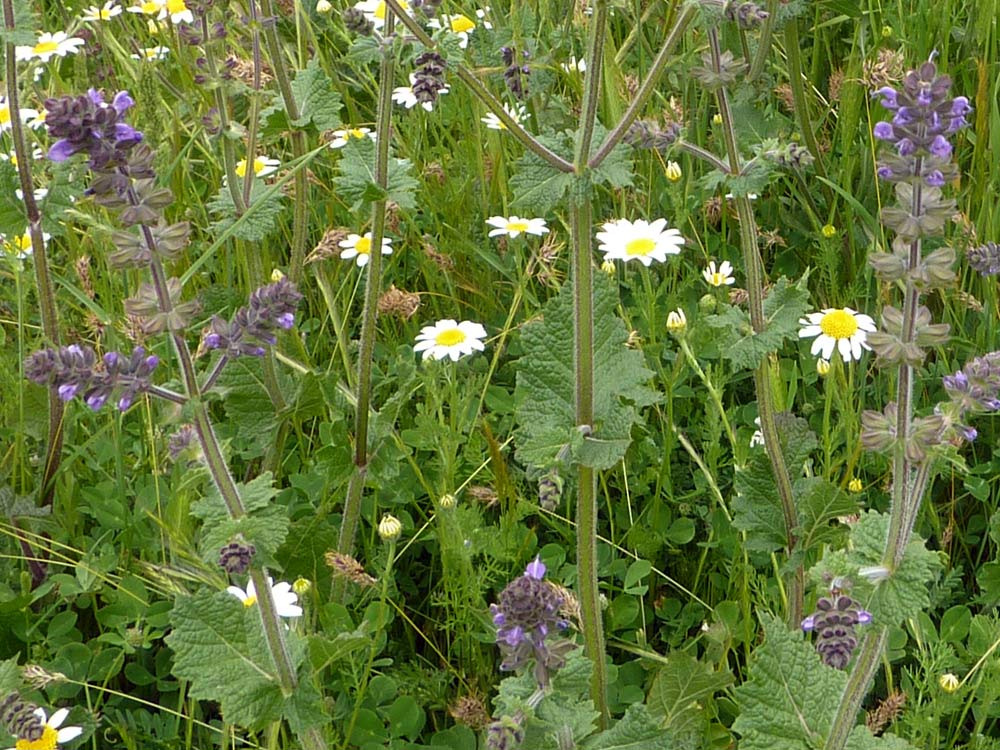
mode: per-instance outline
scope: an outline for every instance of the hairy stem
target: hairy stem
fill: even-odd
[[[373,202],[371,240],[369,261],[364,270],[367,274],[357,367],[357,399],[354,427],[354,472],[349,485],[337,547],[342,554],[352,554],[361,510],[361,502],[369,457],[368,447],[369,414],[371,406],[371,373],[376,334],[377,305],[381,289],[382,242],[385,228],[386,201],[385,197]],[[391,96],[395,65],[392,53],[387,53],[381,60],[379,97],[377,115],[376,159],[374,181],[384,192],[387,186],[392,101]],[[387,35],[392,33],[396,14],[387,8],[384,30]]]
[[[787,22],[784,29],[786,58],[788,65],[789,82],[793,100],[793,105],[805,145],[814,160],[814,169],[821,180],[829,202],[829,188],[822,182],[827,176],[809,112],[809,104],[803,81],[801,58],[801,41],[799,37],[797,19],[793,18]]]
[[[888,629],[881,626],[877,632],[871,632],[866,635],[857,653],[857,658],[838,706],[831,728],[831,732],[822,750],[844,750],[848,739],[857,724],[857,716],[864,698],[874,678],[880,657],[888,640]]]
[[[786,549],[790,555],[796,544],[794,530],[798,523],[790,477],[781,448],[780,437],[776,423],[770,358],[765,358],[754,372],[754,381],[762,434],[777,488],[787,533]],[[735,198],[746,281],[751,326],[757,334],[765,329],[763,305],[764,274],[758,244],[758,232],[750,200],[744,195]],[[741,162],[735,132],[735,126],[726,90],[721,86],[716,93],[731,174],[740,174]],[[789,601],[787,622],[795,628],[802,618],[804,580],[801,565],[791,575],[789,586]],[[718,72],[721,68],[721,47],[716,29],[711,29],[708,33],[713,68]]]
[[[31,240],[35,281],[43,336],[49,345],[58,347],[60,340],[59,321],[49,263],[41,226],[41,215],[35,198],[31,169],[32,160],[26,141],[23,123],[20,117],[17,64],[14,44],[9,41],[5,45],[5,63],[6,97],[10,119],[10,128],[17,160],[17,170],[27,214],[27,231]],[[54,479],[60,465],[63,439],[62,426],[65,406],[55,391],[50,390],[48,397],[48,423],[46,448],[39,492],[43,506],[51,505],[54,495]],[[2,0],[5,30],[9,33],[15,32],[13,0]],[[40,583],[45,574],[45,565],[39,561],[39,555],[26,554],[35,582]]]
[[[591,697],[600,715],[600,726],[605,726],[609,718],[604,636],[597,575],[597,512],[596,473],[592,468],[581,464],[578,468],[577,529],[577,554],[578,580],[585,650],[592,662]],[[589,434],[594,422],[594,341],[592,255],[592,207],[588,184],[584,184],[586,196],[574,202],[570,210],[573,252],[571,261],[574,299],[574,357],[576,392],[575,401],[577,429]],[[587,69],[575,154],[574,170],[578,181],[588,182],[588,162],[595,122],[601,75],[601,63],[608,13],[607,0],[595,0],[586,59]]]

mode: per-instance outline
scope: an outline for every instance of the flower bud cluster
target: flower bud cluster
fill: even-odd
[[[637,148],[665,151],[674,144],[680,135],[681,127],[678,123],[672,122],[661,128],[658,124],[649,120],[637,120],[629,127],[624,138],[625,142]]]
[[[949,436],[949,427],[953,425],[954,419],[943,412],[940,408],[936,408],[933,414],[912,419],[905,441],[905,453],[907,460],[914,464],[924,463],[931,451],[945,442]],[[867,410],[862,413],[862,428],[860,438],[862,446],[868,451],[888,453],[894,448],[897,438],[898,409],[895,402],[890,402],[882,412]]]
[[[500,48],[505,67],[504,76],[507,87],[517,100],[525,100],[528,95],[528,77],[531,71],[527,62],[531,55],[526,51],[522,51],[520,61],[516,52],[513,48],[505,46]]]
[[[563,481],[557,470],[552,470],[545,475],[539,480],[538,487],[538,491],[539,505],[546,510],[553,511],[557,508],[561,500],[563,487]]]
[[[939,76],[934,62],[927,62],[905,76],[901,90],[885,86],[874,92],[883,107],[893,113],[892,122],[879,122],[872,131],[876,138],[894,147],[895,154],[885,155],[878,168],[878,175],[884,179],[896,182],[912,182],[922,180],[927,186],[940,187],[957,175],[957,168],[951,163],[952,147],[948,137],[968,124],[966,117],[972,110],[967,97],[950,97],[951,79],[946,75]]]
[[[990,276],[1000,273],[1000,245],[993,242],[988,242],[984,244],[970,249],[966,253],[966,258],[970,267],[983,276]]]
[[[343,11],[341,16],[346,29],[351,32],[363,36],[371,36],[374,31],[374,23],[360,9],[353,7],[349,7]]]
[[[152,385],[151,377],[159,362],[159,357],[146,354],[144,347],[136,347],[128,358],[115,351],[106,353],[99,361],[92,347],[75,345],[54,349],[44,349],[34,353],[25,360],[26,377],[34,383],[55,388],[60,399],[67,402],[79,394],[91,409],[98,410],[107,402],[114,392],[118,392],[117,406],[122,411],[129,409],[137,395],[148,391]]]
[[[730,21],[734,21],[742,29],[747,30],[756,28],[771,15],[756,3],[737,0],[730,0],[725,7],[724,14]]]
[[[872,615],[857,604],[849,594],[850,582],[836,578],[831,585],[830,595],[818,599],[815,612],[803,620],[801,627],[804,631],[816,633],[816,649],[826,664],[836,669],[845,669],[854,650],[858,644],[856,626],[871,623]]]
[[[0,704],[0,725],[4,726],[10,734],[18,738],[17,747],[27,746],[42,739],[44,732],[43,722],[35,712],[39,707],[29,702],[25,701],[16,693],[10,693]]]
[[[497,642],[504,657],[500,670],[511,671],[524,667],[533,656],[535,660],[534,675],[540,687],[548,687],[550,680],[550,671],[564,666],[567,652],[574,647],[568,639],[547,644],[548,635],[568,628],[568,622],[560,617],[560,610],[565,599],[552,584],[543,580],[546,570],[545,565],[537,558],[526,567],[525,573],[508,584],[500,594],[499,603],[490,606],[494,624],[497,628]]]
[[[523,716],[512,717],[504,715],[500,719],[493,722],[487,727],[487,741],[486,746],[488,750],[515,750],[520,747],[524,739],[525,733],[522,725]]]
[[[975,413],[1000,411],[1000,351],[995,351],[970,360],[959,372],[943,377],[943,384],[948,395],[948,401],[938,405],[934,412],[944,420],[946,430],[951,430],[951,436],[970,442],[978,436],[977,429],[964,423],[968,416]]]
[[[228,322],[217,316],[212,319],[209,332],[204,338],[204,345],[210,349],[222,349],[231,359],[242,355],[261,356],[265,353],[264,345],[274,345],[277,340],[275,333],[277,329],[289,330],[294,324],[294,314],[302,297],[292,282],[284,279],[257,289],[252,293],[248,305],[240,308],[234,316],[232,321]]]
[[[439,92],[448,90],[444,76],[446,61],[441,55],[433,51],[425,51],[413,61],[418,67],[414,74],[414,81],[412,87],[413,93],[419,103],[436,102]]]
[[[233,541],[220,549],[219,564],[227,573],[240,575],[246,573],[256,552],[254,545],[239,541]]]
[[[47,112],[45,122],[49,135],[57,140],[48,150],[48,159],[57,162],[65,161],[75,154],[83,152],[88,155],[91,169],[102,170],[125,164],[130,150],[143,139],[143,134],[124,122],[124,113],[136,103],[126,91],[117,92],[110,104],[106,103],[102,94],[91,88],[86,95],[51,98],[43,102]]]

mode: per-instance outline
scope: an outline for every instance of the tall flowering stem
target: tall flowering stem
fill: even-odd
[[[880,366],[896,367],[897,397],[883,412],[867,411],[863,414],[861,442],[868,450],[890,454],[893,476],[889,527],[880,575],[893,576],[903,559],[925,494],[930,483],[937,449],[948,442],[975,439],[975,430],[962,422],[968,412],[1000,410],[1000,353],[988,354],[969,363],[963,370],[943,380],[949,398],[926,417],[914,417],[913,388],[915,369],[923,363],[926,347],[946,343],[949,326],[931,323],[930,311],[919,303],[924,291],[953,283],[954,251],[944,246],[924,256],[922,238],[942,234],[945,222],[954,214],[955,202],[942,196],[941,187],[958,176],[949,137],[968,124],[964,118],[971,110],[967,98],[950,96],[951,79],[938,73],[934,62],[927,62],[907,74],[899,90],[887,86],[873,93],[893,116],[891,121],[877,123],[872,135],[889,146],[880,155],[877,177],[894,184],[897,204],[882,209],[882,222],[896,234],[890,253],[876,252],[868,258],[878,277],[887,284],[904,286],[902,308],[884,307],[881,330],[868,336]],[[863,700],[869,689],[887,641],[887,623],[865,639],[846,688],[839,703],[832,730],[823,750],[843,750]]]
[[[794,549],[796,542],[793,532],[798,523],[790,477],[783,453],[776,423],[770,359],[766,358],[753,373],[761,428],[776,484],[788,535],[785,548],[790,552]],[[762,332],[765,328],[763,305],[764,273],[758,246],[758,231],[749,198],[744,195],[735,197],[748,295],[748,302],[751,325],[755,332]],[[736,137],[733,116],[725,87],[720,85],[716,91],[730,173],[739,174],[742,167]],[[804,574],[801,565],[792,572],[789,584],[787,621],[796,626],[802,618],[804,587]],[[712,67],[717,74],[721,74],[723,63],[717,28],[708,31]]]
[[[32,158],[26,142],[23,123],[20,117],[17,64],[14,44],[9,40],[5,46],[5,65],[6,97],[10,119],[10,128],[17,160],[17,168],[28,221],[28,233],[31,239],[33,264],[43,335],[49,345],[58,346],[60,341],[59,320],[41,225],[41,215],[35,198],[31,170]],[[64,403],[50,390],[47,441],[40,488],[40,494],[45,505],[51,504],[54,492],[54,478],[60,464],[63,438],[62,426],[64,413]],[[16,29],[13,0],[2,0],[4,27],[10,36]],[[33,576],[38,583],[44,575],[44,567],[35,561],[38,556],[26,547],[26,556],[30,561]]]
[[[156,188],[152,151],[142,143],[144,135],[127,124],[124,115],[135,104],[127,92],[119,92],[110,103],[104,102],[102,95],[92,89],[87,95],[46,100],[47,124],[51,137],[58,138],[47,154],[53,161],[64,161],[76,154],[87,154],[93,175],[88,191],[100,205],[119,209],[122,224],[139,227],[138,237],[120,240],[119,249],[110,259],[119,267],[147,268],[153,281],[125,304],[139,316],[146,333],[168,332],[181,372],[184,396],[205,461],[230,517],[236,521],[248,514],[213,428],[184,331],[193,310],[191,304],[179,302],[180,284],[168,278],[162,260],[173,257],[186,243],[186,227],[164,227],[159,209],[171,201],[169,191]],[[264,355],[264,349],[256,342],[275,343],[274,328],[290,328],[299,296],[290,283],[279,283],[255,292],[246,308],[241,309],[229,325],[215,320],[205,343],[210,348],[224,348],[226,358],[241,354]],[[298,680],[265,568],[256,565],[249,573],[256,589],[264,637],[282,692],[289,697],[296,691]],[[140,349],[128,362],[105,359],[105,367],[119,378],[115,384],[148,391],[148,376],[157,363],[155,357],[144,357]],[[99,390],[100,379],[91,382],[84,396],[91,408],[99,408],[110,393]],[[298,738],[307,749],[318,750],[327,746],[318,732],[311,731]],[[53,389],[61,398],[73,397],[80,387],[71,381]],[[64,361],[71,367],[78,358],[76,351]],[[131,399],[119,401],[119,408],[127,408]]]
[[[354,471],[349,484],[338,541],[338,551],[343,554],[352,554],[361,510],[361,503],[369,459],[368,450],[369,415],[371,404],[371,373],[376,334],[376,317],[381,285],[382,243],[384,235],[386,214],[386,197],[373,202],[372,215],[371,246],[375,250],[369,254],[369,263],[364,267],[367,274],[357,368],[357,398],[354,427]],[[393,54],[389,51],[381,59],[379,97],[377,115],[376,159],[374,181],[382,190],[383,197],[387,186],[392,102],[391,98],[395,66]],[[395,13],[387,6],[384,31],[387,36],[391,34],[395,24]]]

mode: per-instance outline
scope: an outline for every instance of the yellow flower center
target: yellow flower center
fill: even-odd
[[[457,345],[467,340],[466,334],[456,327],[439,333],[434,339],[437,345],[449,347]]]
[[[647,256],[655,247],[656,243],[651,238],[638,238],[629,241],[625,247],[625,251],[628,256]]]
[[[13,244],[16,249],[22,252],[29,252],[32,248],[31,237],[27,232],[14,240]]]
[[[716,272],[712,274],[709,280],[710,285],[717,287],[724,285],[726,280],[726,276],[720,272]]]
[[[257,603],[257,598],[255,594],[247,597],[243,602],[243,606],[247,609]]]
[[[455,33],[461,33],[468,32],[475,28],[475,23],[467,17],[463,15],[458,15],[451,18],[450,24],[451,26],[451,30]]]
[[[58,43],[53,41],[48,41],[44,42],[41,42],[35,45],[32,52],[37,55],[41,55],[55,52],[58,48]]]
[[[267,166],[265,162],[262,158],[259,157],[254,159],[253,166],[254,175],[260,174]],[[246,160],[240,160],[235,169],[236,175],[242,178],[246,175],[247,167]]]
[[[515,222],[508,222],[506,226],[506,230],[511,231],[526,232],[529,226],[528,222],[524,221],[517,221]]]
[[[847,339],[854,335],[858,329],[858,325],[854,316],[845,310],[834,310],[824,315],[819,324],[823,333],[836,339]]]
[[[111,11],[107,9],[101,9],[98,13],[99,18],[102,20],[109,20],[111,17]]]
[[[362,255],[369,254],[371,249],[371,239],[366,237],[362,237],[356,242],[355,249],[358,254]]]
[[[150,14],[150,15],[158,13],[160,9],[160,4],[157,2],[150,0],[151,1],[142,2],[139,6],[143,14]]]
[[[170,15],[184,12],[188,10],[184,0],[167,0],[166,5],[167,10]]]
[[[3,106],[0,110],[0,125],[5,125],[10,123],[11,119],[11,115],[10,111],[9,106]]]
[[[358,128],[348,129],[347,134],[348,138],[352,137],[357,139],[361,139],[365,136],[365,132]]]
[[[46,724],[41,738],[31,741],[24,739],[18,739],[15,745],[16,750],[54,750],[58,747],[57,738],[57,731]]]

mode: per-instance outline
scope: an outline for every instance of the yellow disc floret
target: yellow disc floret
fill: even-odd
[[[835,339],[847,339],[854,335],[858,329],[858,325],[857,321],[853,315],[845,310],[841,309],[831,311],[825,314],[821,320],[819,325],[823,333]]]
[[[466,334],[458,328],[448,329],[437,334],[435,341],[437,345],[448,347],[454,346],[463,342],[467,339]]]
[[[655,241],[649,238],[638,238],[629,241],[626,245],[625,250],[626,254],[630,256],[645,256],[654,250],[656,245]]]

